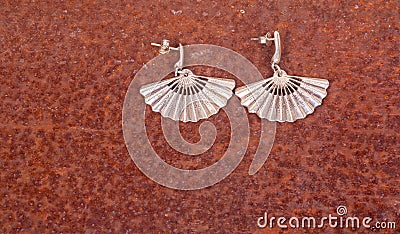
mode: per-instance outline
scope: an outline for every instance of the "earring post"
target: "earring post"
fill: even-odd
[[[161,47],[159,52],[162,54],[165,54],[169,52],[169,50],[171,50],[178,51],[179,49],[180,48],[170,47],[169,44],[169,40],[164,39],[162,42],[162,44],[157,43],[153,43],[153,41],[151,44],[152,46]]]
[[[261,44],[265,44],[268,42],[266,41],[271,41],[275,40],[275,37],[271,38],[271,34],[269,33],[270,32],[266,33],[266,35],[254,38],[250,38],[250,40],[260,41]]]

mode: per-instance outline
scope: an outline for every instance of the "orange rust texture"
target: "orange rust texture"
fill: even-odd
[[[11,233],[17,232],[96,233],[186,233],[194,231],[209,233],[249,233],[268,230],[259,230],[255,220],[267,210],[274,216],[322,216],[335,213],[337,205],[346,205],[350,214],[394,221],[400,226],[399,131],[400,124],[399,1],[199,1],[191,1],[185,4],[173,1],[46,1],[0,1],[0,72],[1,120],[0,144],[0,232]],[[291,74],[325,78],[332,83],[322,106],[304,120],[278,125],[275,143],[267,162],[254,177],[247,174],[260,134],[260,120],[253,114],[249,115],[251,130],[250,145],[243,161],[229,177],[212,187],[197,191],[177,191],[160,186],[143,175],[134,164],[126,150],[121,127],[121,118],[124,95],[136,71],[157,54],[157,49],[150,46],[150,42],[159,42],[164,38],[170,39],[172,44],[214,44],[235,50],[253,62],[266,77],[272,74],[268,63],[274,51],[273,46],[259,45],[248,38],[279,30],[283,46],[281,67]],[[203,168],[217,161],[229,143],[229,127],[223,112],[211,118],[218,130],[217,145],[199,157],[174,154],[165,145],[159,125],[161,116],[148,110],[147,126],[154,147],[168,163],[181,168]],[[199,138],[196,124],[181,124],[181,130],[188,141],[197,142]],[[231,77],[222,71],[198,67],[199,74]],[[324,229],[325,234],[342,230]],[[309,230],[318,233],[322,230]]]

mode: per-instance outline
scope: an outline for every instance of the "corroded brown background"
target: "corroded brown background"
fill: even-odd
[[[142,233],[196,232],[247,233],[270,231],[256,227],[256,220],[267,210],[274,216],[324,216],[335,213],[337,205],[346,205],[350,215],[372,217],[376,220],[397,222],[397,232],[400,227],[399,129],[400,125],[399,96],[400,81],[399,44],[400,5],[399,1],[215,1],[191,1],[185,4],[163,1],[6,1],[0,2],[0,71],[1,99],[0,222],[0,232],[11,233],[17,232]],[[252,128],[252,138],[245,159],[229,177],[212,187],[196,191],[177,191],[160,186],[143,175],[134,164],[125,147],[122,133],[121,118],[124,95],[136,71],[157,54],[157,49],[151,47],[150,42],[168,38],[174,44],[180,42],[186,44],[209,43],[233,49],[252,61],[266,76],[272,74],[268,63],[275,48],[258,44],[248,39],[274,30],[280,30],[283,48],[281,67],[291,74],[327,78],[331,83],[328,96],[314,114],[293,124],[279,124],[273,149],[266,164],[255,176],[248,176],[247,171],[258,142],[260,122],[255,115],[249,115]],[[147,128],[151,130],[155,148],[168,163],[183,168],[202,168],[216,161],[229,143],[229,126],[223,126],[226,117],[223,112],[212,118],[219,130],[216,147],[196,159],[173,153],[165,144],[159,129],[159,115],[148,112]],[[188,141],[199,141],[195,123],[180,126]],[[223,71],[195,68],[204,75],[230,77]],[[342,229],[324,229],[325,233],[351,231]]]

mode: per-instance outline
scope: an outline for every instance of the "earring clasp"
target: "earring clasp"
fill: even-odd
[[[175,70],[175,75],[177,76],[182,69],[183,67],[183,56],[184,58],[183,48],[182,44],[179,44],[179,48],[171,47],[170,48],[169,41],[170,40],[164,39],[162,40],[162,44],[155,43],[151,43],[152,46],[155,46],[160,47],[159,53],[162,54],[167,54],[171,50],[179,51],[180,55],[179,59],[174,66]]]
[[[274,41],[275,47],[275,52],[271,60],[272,65],[273,64],[277,64],[280,62],[281,54],[281,49],[280,36],[278,31],[274,31],[274,37],[271,37],[271,35],[269,32],[265,35],[257,38],[251,38],[251,40],[256,40],[260,41],[261,44],[266,44],[268,40],[269,41]]]

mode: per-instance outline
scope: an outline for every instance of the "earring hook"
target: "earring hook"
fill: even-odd
[[[179,43],[179,49],[180,57],[177,63],[174,65],[175,69],[175,75],[177,76],[180,70],[181,71],[183,67],[183,61],[184,55],[183,48],[182,44]]]
[[[271,38],[271,36],[269,32],[264,36],[263,36],[256,38],[251,38],[251,40],[256,40],[260,41],[261,44],[266,44],[268,40],[269,41],[274,41],[275,45],[275,52],[271,60],[271,62],[273,65],[273,66],[278,64],[280,62],[281,54],[281,49],[280,36],[278,32],[279,31],[274,31],[274,37]]]
[[[177,51],[179,50],[180,57],[179,59],[174,66],[175,70],[175,75],[177,76],[182,69],[183,67],[183,56],[184,58],[183,48],[182,44],[179,44],[179,48],[171,47],[170,48],[169,41],[170,40],[163,39],[161,44],[155,43],[151,43],[152,46],[155,46],[160,47],[159,53],[161,54],[165,54],[169,53],[170,50],[174,50]]]

